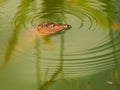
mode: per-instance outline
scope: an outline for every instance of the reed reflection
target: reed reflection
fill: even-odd
[[[9,41],[9,46],[7,48],[6,53],[4,59],[4,64],[7,64],[11,57],[14,51],[15,45],[17,44],[20,31],[22,30],[22,28],[24,25],[26,21],[27,17],[27,11],[31,2],[28,1],[30,0],[21,0],[21,4],[19,6],[18,12],[16,14],[13,20],[14,26],[15,27],[13,31],[13,35],[12,33],[11,38],[10,37],[8,43]],[[31,0],[33,1],[35,0]]]
[[[0,0],[0,7],[1,7],[6,4],[8,0]]]
[[[80,20],[81,27],[80,29],[86,26],[87,23],[86,31],[87,30],[96,30],[96,27],[100,27],[104,29],[106,29],[104,28],[110,29],[111,25],[114,21],[113,8],[113,1],[111,0],[108,2],[104,0],[96,0],[98,1],[90,0],[42,0],[42,4],[41,1],[38,6],[38,0],[21,0],[21,2],[19,6],[18,5],[18,10],[13,20],[15,27],[11,36],[5,55],[4,64],[7,64],[11,58],[15,49],[16,44],[17,45],[19,36],[21,38],[20,32],[22,32],[22,29],[26,30],[26,27],[32,27],[37,25],[41,23],[49,22],[68,23],[69,25],[68,16],[71,15],[76,17]],[[59,34],[60,42],[60,47],[58,48],[59,54],[59,58],[55,59],[57,58],[51,57],[53,58],[46,57],[42,57],[41,54],[43,52],[40,46],[41,46],[42,43],[40,42],[38,37],[32,41],[33,44],[35,40],[36,59],[35,57],[36,63],[37,80],[38,86],[38,90],[43,90],[47,88],[48,88],[48,86],[52,84],[59,78],[64,79],[62,78],[84,76],[108,69],[110,69],[112,65],[113,66],[114,66],[114,62],[118,63],[120,58],[118,55],[120,54],[115,54],[116,52],[119,53],[120,49],[118,46],[116,51],[115,46],[116,45],[120,45],[119,43],[113,43],[114,40],[114,42],[118,42],[117,37],[118,39],[119,35],[114,36],[114,32],[110,34],[110,39],[95,47],[85,51],[81,53],[81,52],[74,54],[71,55],[71,53],[67,56],[78,56],[85,55],[86,57],[74,58],[70,58],[64,59],[65,54],[64,49],[65,51],[65,43],[66,43],[64,35],[66,34]],[[51,40],[50,42],[52,36],[48,36],[48,37],[43,38],[47,43],[51,43]],[[47,65],[45,61],[43,61],[47,59],[52,63],[51,65]],[[106,53],[103,55],[99,55],[101,51],[105,51],[106,50]],[[107,52],[108,49],[112,48],[113,49],[109,51],[111,52]],[[46,64],[46,68],[42,67],[45,63]],[[50,72],[49,68],[50,69],[54,69],[54,71]],[[44,80],[40,80],[43,76]],[[42,72],[45,72],[45,77],[44,75]],[[87,57],[88,54],[91,57]],[[118,56],[116,61],[116,55]],[[43,65],[40,63],[44,63]],[[73,66],[74,64],[74,68],[72,68]],[[56,66],[52,65],[55,64]],[[98,62],[95,61],[99,60],[98,61]],[[39,7],[34,7],[37,6]],[[44,79],[47,78],[49,79]]]

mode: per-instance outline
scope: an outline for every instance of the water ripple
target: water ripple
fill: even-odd
[[[111,2],[105,2],[98,0],[57,0],[55,3],[54,0],[45,0],[39,1],[39,3],[38,4],[36,0],[21,0],[20,4],[17,9],[18,10],[14,18],[13,17],[13,22],[15,25],[15,29],[14,29],[9,42],[9,46],[7,48],[5,57],[7,62],[13,54],[13,50],[14,51],[18,53],[22,53],[17,49],[15,48],[17,41],[18,43],[18,38],[23,38],[20,34],[20,32],[23,26],[28,28],[43,22],[54,22],[67,23],[72,25],[72,29],[63,34],[60,34],[55,36],[51,36],[50,39],[52,44],[51,46],[47,45],[44,44],[43,38],[36,42],[36,46],[29,49],[30,50],[25,50],[25,48],[22,48],[23,50],[22,54],[34,52],[36,52],[33,56],[28,55],[27,57],[29,57],[37,61],[36,65],[38,78],[46,77],[45,74],[46,72],[50,81],[52,81],[57,78],[59,77],[60,79],[60,74],[64,74],[64,77],[80,77],[93,74],[96,73],[101,72],[108,69],[114,68],[115,64],[116,66],[116,60],[118,65],[120,62],[120,55],[119,57],[120,50],[119,45],[120,47],[120,42],[118,38],[120,37],[120,32],[116,31],[111,33],[109,24],[110,24],[109,18],[110,18],[109,14],[113,15],[111,14],[114,12],[107,12],[108,8],[111,11],[111,7],[106,7],[113,1],[111,0],[109,1]],[[24,63],[26,59],[26,54],[23,58],[22,56],[23,62],[21,63]],[[45,48],[49,48],[49,47],[54,49],[52,50],[45,50]],[[33,40],[32,45],[34,45],[34,41]],[[31,45],[31,42],[30,44],[27,45]],[[31,52],[28,51],[31,50]],[[40,83],[39,80],[38,83]]]

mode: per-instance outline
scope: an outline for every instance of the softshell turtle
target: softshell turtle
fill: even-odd
[[[49,22],[47,23],[42,23],[38,25],[34,26],[27,31],[26,30],[26,34],[25,32],[23,36],[22,34],[22,37],[20,41],[22,45],[21,46],[23,47],[28,45],[26,44],[30,44],[30,42],[31,42],[38,38],[41,39],[43,39],[45,44],[47,45],[51,45],[50,37],[48,37],[57,33],[62,33],[60,32],[66,31],[66,30],[71,28],[71,26],[67,24],[63,24],[54,22]]]
[[[51,22],[47,23],[43,23],[38,25],[34,27],[33,27],[32,31],[36,33],[37,35],[44,36],[52,35],[56,33],[65,31],[66,30],[71,28],[71,26],[67,24],[63,24],[54,22]]]

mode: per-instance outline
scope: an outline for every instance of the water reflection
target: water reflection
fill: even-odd
[[[22,67],[23,63],[32,65],[34,64],[29,62],[36,61],[36,74],[38,90],[45,90],[49,88],[48,86],[53,85],[57,79],[61,79],[69,90],[69,82],[65,79],[78,77],[78,78],[99,73],[106,70],[113,70],[113,74],[115,81],[119,86],[120,82],[119,77],[119,73],[120,55],[119,57],[120,51],[120,32],[118,31],[120,28],[115,26],[112,27],[115,21],[117,16],[115,16],[114,9],[115,9],[113,0],[109,0],[109,2],[102,0],[55,0],[57,1],[51,0],[20,0],[19,6],[17,7],[17,11],[13,18],[14,28],[13,32],[8,40],[9,46],[4,48],[6,48],[6,52],[4,56],[4,64],[9,64],[10,60],[17,60],[21,59],[20,63],[18,63],[22,68],[16,72],[21,71],[25,70]],[[29,41],[29,37],[22,35],[26,32],[29,32],[29,28],[44,22],[52,22],[67,23],[73,26],[72,27],[71,30],[65,33],[54,36],[54,35],[46,38],[30,37],[31,38],[36,38],[33,41],[27,44],[28,49],[20,47],[19,43],[21,38],[25,38],[22,43],[27,42],[27,37]],[[86,86],[88,90],[92,89],[91,85],[91,81],[88,81]],[[15,53],[19,53],[23,54],[18,57],[13,54]],[[31,54],[26,57],[26,53]],[[31,61],[26,58],[30,57]],[[115,31],[111,30],[113,29],[118,29]],[[17,57],[12,59],[11,57]],[[80,88],[79,85],[76,87]],[[118,85],[118,89],[120,88]],[[44,40],[46,43],[45,45]],[[24,55],[25,53],[25,56],[21,56]],[[119,25],[119,19],[118,22]]]
[[[13,31],[13,35],[11,35],[11,37],[9,41],[9,45],[6,52],[4,61],[5,65],[9,60],[14,50],[15,46],[18,41],[18,37],[20,32],[22,29],[21,27],[25,26],[26,19],[27,17],[27,13],[30,3],[33,3],[28,1],[30,0],[26,1],[28,0],[24,1],[26,0],[21,0],[21,4],[19,6],[19,11],[17,13],[15,17],[15,19],[13,19],[14,24],[15,22],[15,27]]]
[[[0,6],[1,8],[4,4],[5,6],[5,3],[9,0],[0,0]]]
[[[42,5],[42,10],[37,14],[39,15],[35,17],[37,17],[38,20],[38,18],[43,19],[40,21],[45,22],[52,22],[50,21],[55,22],[65,22],[65,8],[64,4],[65,0],[55,0],[57,1],[51,0],[43,0]]]

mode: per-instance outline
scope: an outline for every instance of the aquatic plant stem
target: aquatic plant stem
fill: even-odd
[[[116,48],[114,42],[113,31],[111,29],[109,33],[110,39],[110,40],[112,47],[114,60],[115,67],[118,67],[118,64],[116,52]]]
[[[77,78],[75,79],[76,83],[76,90],[81,90],[81,88],[79,82],[79,78]]]
[[[3,62],[4,65],[8,63],[9,59],[10,60],[15,48],[16,43],[17,45],[18,40],[19,30],[17,29],[20,29],[20,25],[16,26],[14,30],[12,35],[9,40],[9,46],[7,47],[4,59],[4,64]]]
[[[112,46],[113,52],[114,61],[115,67],[113,71],[114,72],[114,76],[116,80],[118,85],[117,84],[119,90],[120,89],[120,85],[119,87],[120,82],[119,77],[116,78],[116,76],[119,76],[118,74],[120,74],[116,71],[118,71],[118,61],[116,53],[116,50],[117,52],[114,42],[113,32],[110,28],[110,33],[109,34]]]
[[[62,79],[62,80],[64,84],[66,89],[64,90],[71,90],[71,87],[69,82],[65,79],[64,78],[63,76]]]
[[[39,39],[36,39],[35,43],[36,41],[35,45],[36,53],[36,73],[37,85],[38,89],[36,90],[39,90],[41,84],[40,79],[41,81],[41,77],[40,66],[40,44]]]
[[[27,14],[28,12],[28,8],[29,8],[31,3],[33,3],[31,2],[35,0],[30,0],[32,1],[28,0],[21,0],[20,3],[19,7],[18,5],[18,10],[13,19],[12,22],[15,26],[12,34],[10,37],[10,39],[8,41],[8,46],[5,53],[4,59],[4,63],[2,64],[7,64],[10,60],[14,52],[16,44],[18,43],[18,38],[20,34],[20,30],[21,31],[23,26],[27,27],[25,25],[25,23],[27,18],[28,18]]]
[[[50,81],[53,81],[57,76],[63,69],[63,60],[64,48],[64,35],[62,33],[61,38],[61,43],[60,56],[60,63],[59,67],[61,68],[58,68],[51,78]]]
[[[62,72],[63,68],[63,62],[64,48],[64,35],[62,33],[61,38],[61,43],[60,56],[60,63],[58,68],[55,72],[51,77],[50,80],[46,81],[40,88],[39,90],[46,90],[48,86],[54,83],[54,81],[61,72]]]
[[[91,81],[87,81],[87,88],[86,86],[87,90],[92,90],[91,85]]]

